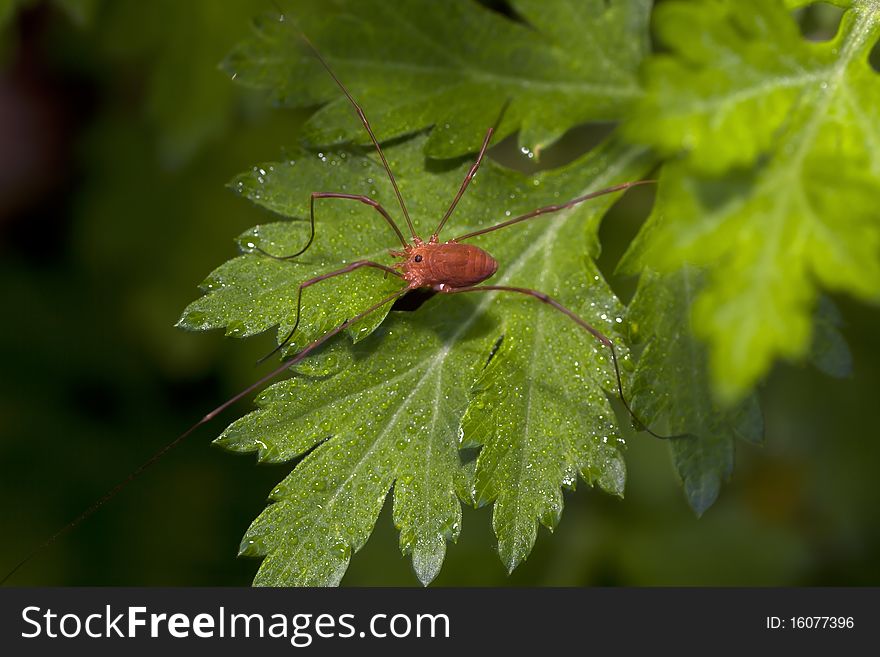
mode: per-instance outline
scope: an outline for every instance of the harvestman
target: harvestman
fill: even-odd
[[[276,368],[213,410],[157,453],[75,519],[35,549],[0,580],[2,585],[36,554],[89,517],[130,483],[197,429],[212,420],[229,407],[301,361],[344,329],[413,290],[425,289],[444,294],[487,292],[510,292],[531,297],[554,308],[564,314],[608,348],[615,372],[617,392],[622,403],[636,424],[658,439],[673,438],[657,434],[640,421],[625,398],[616,351],[611,340],[568,308],[544,293],[533,289],[500,285],[478,285],[492,276],[498,269],[498,262],[484,250],[463,241],[525,221],[572,207],[593,198],[657,181],[645,180],[623,183],[577,197],[563,204],[545,206],[492,226],[471,232],[441,243],[438,236],[479,168],[494,132],[493,128],[488,129],[475,162],[469,170],[452,202],[428,240],[422,240],[416,232],[392,171],[364,112],[318,50],[304,34],[300,35],[352,105],[367,132],[387,174],[411,234],[411,243],[407,241],[389,212],[378,202],[368,196],[331,192],[312,192],[310,200],[310,236],[305,246],[298,252],[285,256],[272,255],[258,247],[253,248],[264,256],[283,261],[298,257],[307,251],[315,237],[315,199],[340,199],[357,201],[375,209],[394,231],[403,249],[391,250],[390,254],[402,261],[390,266],[368,260],[357,260],[344,267],[305,281],[298,287],[296,316],[292,330],[264,360],[283,348],[292,338],[299,325],[303,290],[322,281],[349,273],[365,267],[379,270],[404,280],[405,286],[350,318],[312,342]]]
[[[401,278],[407,285],[349,319],[311,343],[272,372],[207,415],[191,431],[285,370],[299,362],[315,349],[347,327],[413,290],[424,289],[446,294],[481,292],[512,292],[532,297],[562,312],[609,349],[614,367],[618,392],[621,401],[636,423],[657,438],[669,438],[657,434],[640,421],[631,408],[624,395],[616,351],[611,340],[572,311],[542,292],[528,288],[499,285],[479,285],[497,272],[498,263],[490,254],[476,246],[460,242],[528,220],[569,208],[593,198],[637,186],[657,182],[652,179],[623,183],[577,197],[563,204],[545,206],[489,227],[473,231],[441,243],[438,236],[479,168],[494,132],[493,128],[488,129],[476,160],[466,175],[457,194],[427,242],[416,233],[405,203],[395,178],[363,110],[309,39],[301,34],[303,39],[354,108],[379,156],[390,181],[412,237],[409,244],[388,211],[380,204],[369,196],[331,192],[312,192],[310,199],[310,236],[305,246],[296,253],[285,256],[273,255],[254,245],[254,250],[268,257],[282,261],[294,259],[307,251],[315,237],[315,200],[328,198],[358,201],[375,209],[394,231],[403,250],[391,250],[389,254],[402,260],[391,267],[369,260],[357,260],[340,269],[307,280],[298,286],[297,309],[293,329],[265,359],[282,349],[292,338],[299,325],[303,290],[322,281],[366,267],[373,268]]]

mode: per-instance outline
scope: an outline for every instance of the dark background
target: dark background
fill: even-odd
[[[270,335],[243,342],[212,334],[191,334],[172,328],[182,308],[199,294],[195,286],[212,268],[236,254],[233,237],[269,216],[223,188],[226,180],[255,163],[279,157],[283,145],[295,143],[304,113],[272,108],[230,82],[215,65],[248,30],[251,15],[272,10],[261,3],[211,1],[59,0],[53,3],[25,2],[0,19],[0,273],[3,306],[0,346],[0,572],[8,568],[210,409],[258,377],[254,361],[271,347]],[[832,380],[806,365],[780,364],[760,391],[766,417],[766,446],[739,446],[734,478],[704,517],[697,521],[684,500],[665,445],[642,435],[629,436],[627,499],[622,502],[586,488],[566,496],[566,511],[554,536],[541,529],[533,555],[510,577],[494,552],[489,509],[465,509],[463,536],[451,549],[436,584],[477,585],[785,585],[880,584],[877,400],[880,387],[880,312],[839,297],[854,361],[852,378]],[[241,535],[290,466],[256,466],[253,459],[224,453],[208,444],[225,425],[250,407],[246,402],[197,434],[90,519],[26,565],[11,583],[22,585],[248,585],[258,563],[234,557]],[[366,547],[354,557],[344,584],[417,585],[408,560],[402,557],[387,507]],[[604,223],[602,267],[623,299],[632,294],[633,281],[613,277],[614,264],[644,218],[651,193],[639,189],[620,204]],[[545,167],[570,159],[595,137],[592,128],[576,129],[544,157]],[[838,15],[826,6],[801,14],[806,34],[820,37],[832,33]],[[510,165],[526,167],[510,141],[491,153]]]

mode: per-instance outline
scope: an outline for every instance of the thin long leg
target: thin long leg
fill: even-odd
[[[304,253],[309,248],[313,241],[315,236],[315,199],[322,198],[332,198],[353,200],[358,201],[376,209],[388,223],[395,232],[402,245],[406,247],[407,243],[400,230],[388,212],[376,201],[366,196],[331,192],[312,192],[310,198],[310,236],[306,245],[296,253],[284,256],[279,256],[269,253],[258,246],[252,247],[258,252],[268,257],[278,260],[287,260],[295,258]]]
[[[661,439],[669,439],[678,438],[684,436],[666,436],[657,434],[641,421],[632,409],[624,394],[616,350],[612,341],[597,329],[588,323],[575,313],[545,293],[527,288],[493,285],[487,285],[444,290],[447,294],[499,291],[514,292],[532,297],[559,310],[592,335],[610,350],[613,366],[615,371],[617,390],[621,401],[637,425],[656,438]]]
[[[354,271],[363,267],[370,267],[375,268],[402,278],[401,274],[393,268],[372,261],[363,260],[359,261],[354,261],[345,267],[307,280],[301,284],[298,289],[296,317],[294,325],[284,340],[277,345],[274,349],[259,360],[258,364],[263,362],[282,349],[291,340],[297,329],[300,321],[301,313],[301,299],[303,289],[325,280]]]
[[[656,180],[642,180],[619,184],[575,198],[563,204],[552,205],[543,207],[487,228],[481,229],[455,238],[450,241],[457,242],[501,229],[517,223],[572,207],[587,200],[611,193],[628,189],[636,186],[656,183]]]
[[[413,239],[418,239],[405,203],[394,176],[384,154],[365,114],[360,106],[337,76],[323,56],[305,34],[299,31],[299,35],[307,45],[350,102],[365,128],[380,158],[392,185],[405,218]],[[285,20],[284,14],[280,12],[280,22]]]
[[[436,242],[441,231],[444,225],[454,210],[469,184],[476,174],[486,152],[490,140],[494,132],[494,128],[489,128],[486,134],[477,158],[475,162],[466,175],[457,194],[437,227],[430,238],[430,242]]]
[[[163,457],[167,453],[176,447],[197,429],[213,419],[233,404],[250,394],[302,360],[348,326],[359,321],[388,303],[395,300],[406,292],[409,288],[403,288],[386,297],[382,300],[347,320],[314,341],[266,375],[214,409],[170,443],[157,452],[122,481],[98,499],[95,503],[43,543],[35,548],[0,580],[0,585],[4,584],[17,572],[35,556],[94,514],[99,508],[108,502],[129,484],[140,476]]]

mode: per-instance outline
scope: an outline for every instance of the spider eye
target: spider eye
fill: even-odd
[[[414,257],[414,261],[416,262],[420,262],[423,260],[423,256],[421,255],[417,255]]]

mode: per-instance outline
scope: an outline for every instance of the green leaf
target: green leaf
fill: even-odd
[[[487,129],[498,122],[498,139],[519,130],[519,145],[537,154],[570,128],[590,120],[619,120],[640,92],[635,71],[648,49],[647,26],[650,4],[647,0],[561,0],[550,3],[533,0],[513,0],[512,8],[528,25],[505,17],[471,0],[407,0],[391,3],[380,0],[349,0],[330,5],[322,0],[296,0],[283,21],[268,18],[258,23],[254,37],[231,52],[224,66],[241,84],[267,90],[278,102],[295,108],[326,104],[306,124],[306,136],[312,144],[368,143],[366,134],[348,104],[315,59],[302,45],[293,22],[312,40],[363,107],[378,133],[385,140],[434,126],[426,147],[430,157],[448,158],[477,150]]]
[[[631,404],[637,416],[651,419],[656,429],[663,426],[667,435],[686,436],[669,440],[675,468],[682,480],[688,503],[699,517],[717,500],[722,481],[730,476],[734,462],[734,447],[737,437],[756,444],[762,440],[763,423],[757,397],[753,394],[731,408],[719,407],[711,394],[705,346],[696,339],[690,329],[691,305],[703,284],[702,272],[690,267],[685,267],[677,272],[665,275],[647,272],[642,275],[636,294],[626,314],[633,342],[644,345],[633,379]]]
[[[436,575],[444,558],[446,541],[458,537],[461,500],[483,503],[496,498],[495,527],[503,560],[510,569],[529,553],[539,521],[551,527],[561,514],[561,486],[573,487],[577,474],[615,495],[623,493],[624,473],[619,436],[605,392],[615,390],[608,351],[565,316],[532,298],[507,293],[438,295],[414,313],[393,313],[377,330],[382,311],[365,321],[369,337],[352,346],[340,339],[299,367],[293,378],[270,387],[259,399],[260,409],[233,424],[218,441],[228,449],[256,452],[262,461],[284,461],[304,455],[289,477],[272,493],[272,503],[250,528],[241,549],[247,555],[266,555],[255,583],[269,585],[338,584],[352,554],[366,542],[388,492],[393,486],[394,516],[404,553],[411,554],[417,575],[426,584]],[[296,304],[291,290],[317,270],[367,255],[390,264],[391,258],[377,246],[396,247],[394,235],[374,210],[351,201],[325,201],[312,248],[299,260],[280,262],[249,253],[222,266],[208,279],[214,288],[188,308],[180,323],[190,328],[234,327],[236,334],[250,334],[279,323],[288,326]],[[618,341],[624,366],[628,357],[619,337],[621,307],[586,254],[597,252],[596,232],[599,219],[616,197],[607,197],[473,240],[496,257],[501,267],[490,283],[541,288]],[[500,222],[505,217],[637,177],[652,165],[644,150],[612,141],[562,170],[537,176],[518,175],[487,161],[456,211],[443,239]],[[232,183],[254,202],[289,216],[302,216],[312,183],[320,177],[326,186],[348,184],[347,191],[373,186],[372,195],[392,209],[389,183],[378,178],[376,158],[351,151],[265,165]],[[420,234],[429,233],[456,191],[470,163],[431,173],[424,168],[424,136],[386,149]],[[385,295],[397,281],[371,270],[311,286],[304,298],[301,345]],[[308,236],[302,220],[296,219],[247,234],[267,250],[296,249]],[[483,446],[474,470],[460,464],[459,442]],[[528,418],[529,426],[517,429],[518,418]]]
[[[873,119],[880,101],[880,79],[866,59],[880,32],[880,9],[874,1],[856,1],[843,17],[838,35],[827,43],[806,42],[780,2],[749,0],[742,2],[668,2],[657,9],[658,39],[672,54],[655,56],[646,68],[647,93],[626,132],[678,158],[664,168],[658,201],[651,218],[624,258],[623,270],[638,273],[644,266],[671,272],[688,263],[707,267],[710,279],[694,304],[694,332],[709,343],[711,380],[719,399],[729,404],[744,398],[777,357],[800,359],[810,348],[812,316],[820,288],[846,292],[871,301],[880,300],[880,228],[875,200],[880,196],[880,123]]]
[[[201,284],[207,295],[193,302],[185,311],[178,325],[195,331],[224,327],[228,336],[247,337],[278,326],[279,342],[291,332],[296,320],[298,285],[309,279],[334,271],[359,258],[393,263],[387,250],[401,245],[377,211],[351,200],[324,199],[316,201],[316,240],[307,253],[291,261],[278,261],[256,252],[232,259],[217,269]],[[272,255],[282,256],[297,252],[307,243],[309,234],[309,198],[311,191],[335,191],[384,198],[393,198],[381,164],[359,152],[346,152],[313,154],[298,150],[286,161],[254,166],[250,172],[238,176],[230,186],[248,199],[279,214],[297,220],[257,226],[238,238],[244,251],[255,251],[255,246]],[[362,268],[346,276],[329,279],[303,291],[301,323],[289,346],[296,351],[401,286],[398,278]],[[378,313],[348,330],[352,338],[364,337],[383,320],[384,313]],[[417,166],[418,156],[411,158],[411,166]]]
[[[494,501],[493,522],[502,561],[510,572],[528,556],[537,536],[537,521],[553,530],[563,510],[562,486],[574,489],[578,477],[622,498],[625,480],[624,445],[605,392],[615,390],[609,371],[610,351],[553,308],[525,299],[503,319],[503,340],[495,356],[474,385],[474,399],[463,421],[463,435],[468,444],[482,447],[477,462],[474,492],[478,505]],[[573,222],[558,222],[558,232],[545,237],[520,274],[531,285],[558,298],[571,297],[570,308],[582,316],[596,318],[601,330],[614,335],[623,313],[622,306],[611,293],[592,261],[571,245],[582,239],[583,227]],[[574,279],[564,272],[578,272]]]
[[[358,551],[368,538],[389,491],[394,486],[394,522],[401,531],[400,542],[403,554],[411,554],[416,574],[425,585],[435,577],[443,561],[447,541],[458,538],[462,511],[455,492],[468,490],[467,472],[460,464],[458,454],[458,425],[467,401],[468,386],[485,355],[484,334],[493,328],[486,318],[472,316],[472,305],[448,297],[418,313],[390,319],[371,339],[350,348],[339,342],[292,378],[270,388],[258,400],[262,410],[242,418],[227,429],[217,443],[235,451],[258,451],[261,460],[283,461],[313,449],[272,493],[271,504],[252,525],[242,543],[242,555],[267,555],[254,582],[258,585],[336,585],[344,574],[352,551]]]
[[[830,376],[838,378],[844,378],[852,375],[852,356],[848,346],[840,330],[844,323],[840,312],[834,303],[827,297],[823,295],[819,300],[814,319],[813,341],[810,355],[812,363],[821,371]]]
[[[784,0],[784,4],[787,9],[796,9],[810,5],[817,4],[817,0]],[[853,5],[856,0],[821,0],[822,3],[826,3],[840,7],[847,8]]]

